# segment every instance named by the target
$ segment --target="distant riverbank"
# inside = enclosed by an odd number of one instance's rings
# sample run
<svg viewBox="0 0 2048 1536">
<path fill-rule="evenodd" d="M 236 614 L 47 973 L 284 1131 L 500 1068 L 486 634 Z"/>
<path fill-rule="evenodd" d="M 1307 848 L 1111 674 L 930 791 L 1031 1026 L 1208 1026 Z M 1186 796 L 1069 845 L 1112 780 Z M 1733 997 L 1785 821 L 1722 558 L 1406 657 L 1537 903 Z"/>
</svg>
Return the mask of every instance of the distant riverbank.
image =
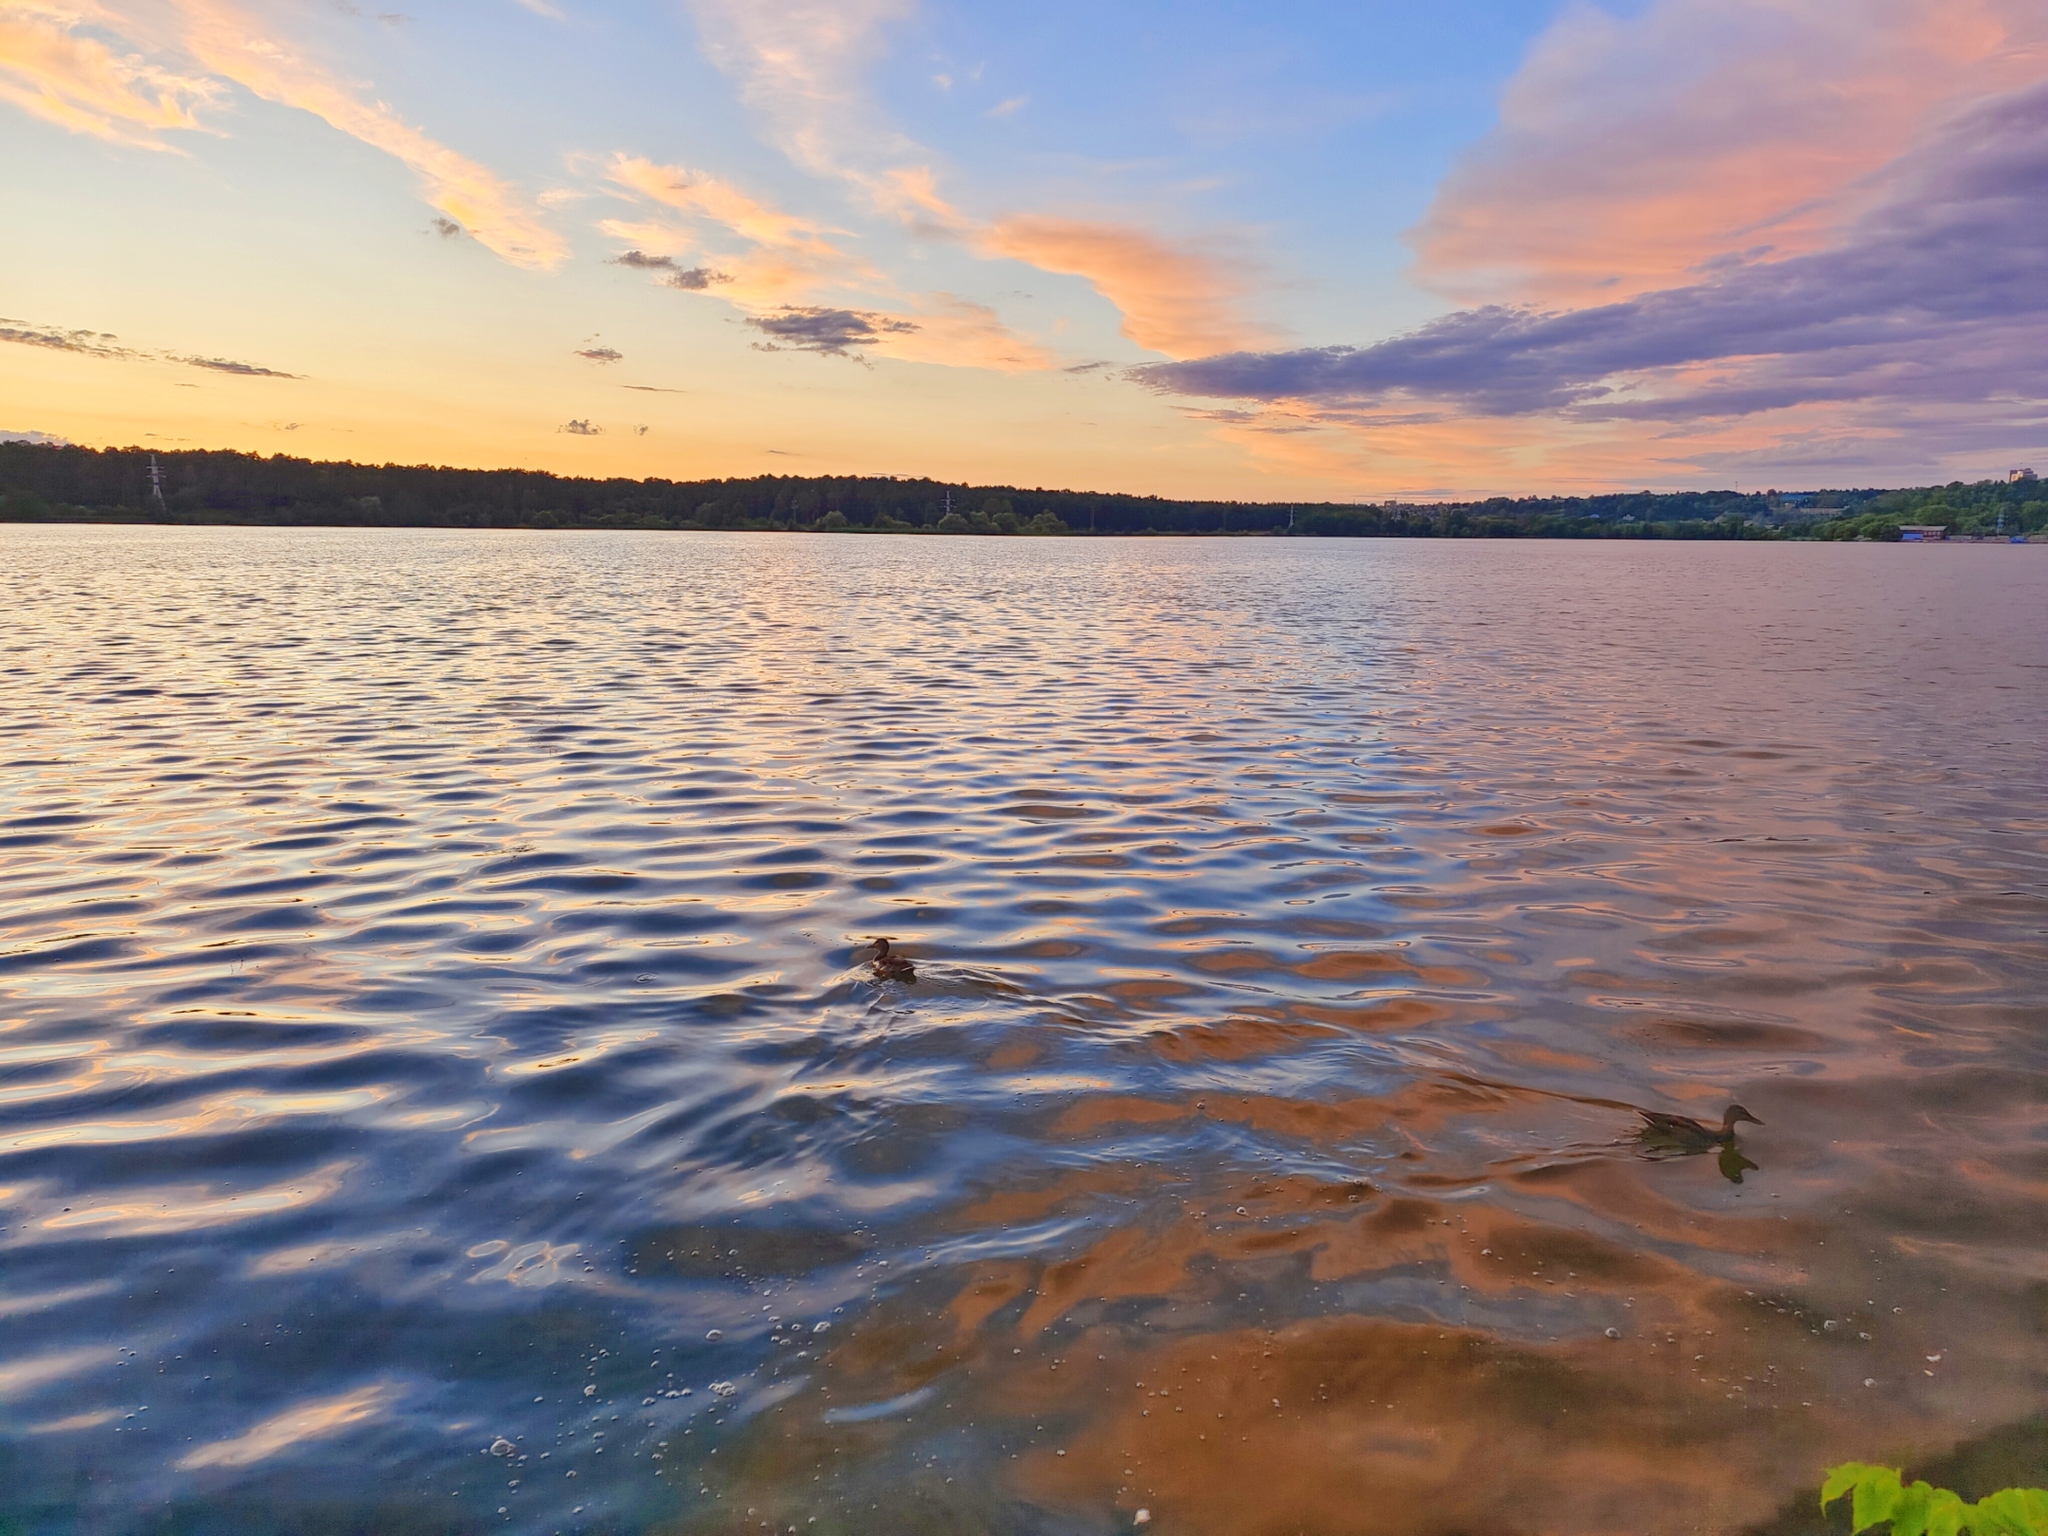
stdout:
<svg viewBox="0 0 2048 1536">
<path fill-rule="evenodd" d="M 202 450 L 175 453 L 0 442 L 0 521 L 164 523 L 299 526 L 646 529 L 1048 537 L 1106 535 L 1773 540 L 1897 540 L 1904 525 L 1941 526 L 1957 537 L 2048 534 L 2048 492 L 2032 479 L 1914 488 L 1744 493 L 1732 490 L 1510 498 L 1438 503 L 1265 503 L 1206 501 L 883 477 L 783 477 L 690 481 L 571 478 L 535 471 L 353 464 Z"/>
</svg>

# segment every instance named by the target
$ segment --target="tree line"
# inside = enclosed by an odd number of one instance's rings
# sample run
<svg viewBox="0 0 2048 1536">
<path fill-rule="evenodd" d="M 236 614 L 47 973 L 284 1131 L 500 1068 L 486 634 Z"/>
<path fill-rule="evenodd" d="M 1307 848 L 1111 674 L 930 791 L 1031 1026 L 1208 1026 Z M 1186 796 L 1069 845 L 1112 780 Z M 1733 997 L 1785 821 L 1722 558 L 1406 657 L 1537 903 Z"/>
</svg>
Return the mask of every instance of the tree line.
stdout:
<svg viewBox="0 0 2048 1536">
<path fill-rule="evenodd" d="M 533 471 L 360 464 L 218 451 L 159 451 L 0 442 L 0 521 L 108 521 L 319 526 L 733 530 L 1007 535 L 1174 534 L 1370 537 L 1896 538 L 1900 524 L 1939 522 L 1963 533 L 1994 531 L 2001 513 L 2014 534 L 2048 528 L 2039 482 L 1985 482 L 1908 490 L 1846 490 L 1796 497 L 1722 491 L 1509 498 L 1437 504 L 1267 503 L 1207 501 L 1004 486 L 948 485 L 923 478 L 774 476 L 694 481 L 580 478 Z M 161 501 L 151 487 L 152 456 L 162 473 Z"/>
</svg>

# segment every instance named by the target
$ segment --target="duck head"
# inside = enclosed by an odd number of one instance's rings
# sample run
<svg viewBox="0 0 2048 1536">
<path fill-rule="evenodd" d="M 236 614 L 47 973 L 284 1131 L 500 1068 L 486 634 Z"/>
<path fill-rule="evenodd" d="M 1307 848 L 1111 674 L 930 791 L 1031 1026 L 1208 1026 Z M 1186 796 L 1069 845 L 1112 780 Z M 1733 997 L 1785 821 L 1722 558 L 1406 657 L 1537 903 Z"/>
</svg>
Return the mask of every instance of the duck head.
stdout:
<svg viewBox="0 0 2048 1536">
<path fill-rule="evenodd" d="M 1753 1123 L 1760 1126 L 1765 1124 L 1740 1104 L 1731 1104 L 1724 1113 L 1723 1126 L 1723 1136 L 1732 1136 L 1737 1124 L 1743 1122 Z"/>
</svg>

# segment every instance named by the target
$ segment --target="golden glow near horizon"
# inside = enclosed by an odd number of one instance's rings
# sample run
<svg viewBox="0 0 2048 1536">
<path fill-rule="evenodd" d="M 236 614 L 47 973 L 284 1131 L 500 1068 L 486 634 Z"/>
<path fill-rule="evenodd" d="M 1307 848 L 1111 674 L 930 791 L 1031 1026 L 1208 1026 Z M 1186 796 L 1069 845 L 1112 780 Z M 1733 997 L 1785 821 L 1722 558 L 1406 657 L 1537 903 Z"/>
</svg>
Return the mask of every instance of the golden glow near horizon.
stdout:
<svg viewBox="0 0 2048 1536">
<path fill-rule="evenodd" d="M 635 476 L 868 473 L 1253 499 L 1973 479 L 2041 454 L 2048 301 L 2036 187 L 2048 158 L 2048 14 L 2030 0 L 1906 0 L 1847 12 L 1822 0 L 1655 0 L 1627 12 L 1526 1 L 1420 18 L 1391 6 L 1250 20 L 1225 5 L 1036 8 L 1027 18 L 976 0 L 702 0 L 598 6 L 487 0 L 415 14 L 227 0 L 0 0 L 0 430 L 79 441 Z"/>
</svg>

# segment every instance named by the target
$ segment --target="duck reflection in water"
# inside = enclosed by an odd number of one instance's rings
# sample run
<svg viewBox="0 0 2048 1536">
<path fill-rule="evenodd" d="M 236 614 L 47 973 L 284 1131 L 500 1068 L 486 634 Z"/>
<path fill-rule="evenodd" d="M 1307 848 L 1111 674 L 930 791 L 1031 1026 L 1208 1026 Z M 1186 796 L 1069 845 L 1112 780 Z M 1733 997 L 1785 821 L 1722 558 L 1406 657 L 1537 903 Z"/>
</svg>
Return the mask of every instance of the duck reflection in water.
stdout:
<svg viewBox="0 0 2048 1536">
<path fill-rule="evenodd" d="M 1732 1182 L 1741 1183 L 1744 1171 L 1758 1168 L 1735 1145 L 1735 1127 L 1743 1121 L 1761 1126 L 1765 1123 L 1738 1103 L 1729 1105 L 1719 1128 L 1685 1117 L 1645 1110 L 1636 1111 L 1645 1122 L 1636 1135 L 1645 1155 L 1655 1159 L 1687 1156 L 1718 1149 L 1718 1170 Z"/>
<path fill-rule="evenodd" d="M 876 953 L 871 963 L 872 972 L 878 980 L 893 980 L 912 983 L 917 979 L 913 964 L 908 958 L 892 952 L 890 937 L 880 937 L 875 940 Z"/>
</svg>

